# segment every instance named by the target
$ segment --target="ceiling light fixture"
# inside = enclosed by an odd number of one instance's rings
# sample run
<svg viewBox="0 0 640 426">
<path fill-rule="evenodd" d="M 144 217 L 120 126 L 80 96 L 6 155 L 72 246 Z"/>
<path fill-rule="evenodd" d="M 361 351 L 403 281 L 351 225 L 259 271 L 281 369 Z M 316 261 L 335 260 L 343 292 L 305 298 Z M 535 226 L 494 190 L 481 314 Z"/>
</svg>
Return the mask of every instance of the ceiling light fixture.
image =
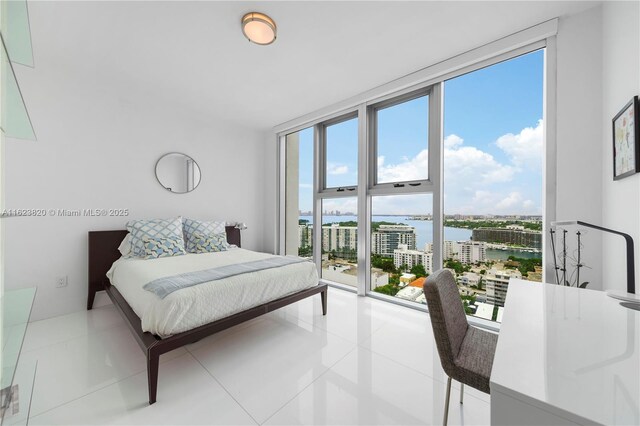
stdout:
<svg viewBox="0 0 640 426">
<path fill-rule="evenodd" d="M 269 45 L 275 41 L 277 34 L 277 30 L 275 22 L 268 16 L 264 14 L 256 12 L 252 12 L 244 15 L 242 19 L 242 31 L 246 38 L 251 42 L 261 45 Z"/>
</svg>

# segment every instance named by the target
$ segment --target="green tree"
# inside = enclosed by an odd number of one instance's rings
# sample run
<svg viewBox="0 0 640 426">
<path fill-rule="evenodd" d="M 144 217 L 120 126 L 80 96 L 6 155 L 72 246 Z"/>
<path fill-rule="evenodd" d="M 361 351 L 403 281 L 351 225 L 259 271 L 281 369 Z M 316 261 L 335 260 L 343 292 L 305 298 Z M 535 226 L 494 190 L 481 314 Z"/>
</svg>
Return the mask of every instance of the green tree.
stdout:
<svg viewBox="0 0 640 426">
<path fill-rule="evenodd" d="M 473 308 L 472 310 L 471 305 L 474 305 L 476 301 L 476 296 L 474 295 L 460 295 L 463 306 L 466 314 L 470 315 L 474 313 Z"/>
<path fill-rule="evenodd" d="M 416 264 L 411 268 L 410 273 L 414 274 L 418 278 L 427 276 L 426 269 L 425 271 L 424 265 L 420 264 Z"/>
<path fill-rule="evenodd" d="M 517 264 L 517 268 L 525 278 L 528 274 L 528 272 L 534 272 L 536 266 L 542 266 L 542 258 L 531 258 L 531 259 L 515 257 L 516 256 L 509 256 L 507 261 Z"/>
<path fill-rule="evenodd" d="M 372 252 L 371 257 L 371 265 L 376 268 L 381 269 L 385 272 L 394 274 L 399 272 L 395 266 L 393 259 L 389 257 L 385 257 L 378 254 L 373 254 Z"/>
<path fill-rule="evenodd" d="M 448 259 L 445 263 L 445 268 L 453 269 L 456 273 L 457 274 L 461 274 L 470 270 L 470 267 L 467 265 L 465 265 L 458 261 L 453 259 Z"/>
<path fill-rule="evenodd" d="M 403 223 L 398 223 L 382 221 L 371 222 L 372 231 L 376 231 L 379 229 L 380 225 L 406 225 Z"/>
<path fill-rule="evenodd" d="M 338 222 L 339 226 L 346 226 L 353 227 L 357 227 L 357 222 L 355 221 L 346 221 L 342 222 Z"/>
<path fill-rule="evenodd" d="M 306 247 L 300 247 L 298 250 L 298 256 L 303 257 L 308 257 L 312 256 L 312 247 L 308 246 L 304 246 Z"/>
<path fill-rule="evenodd" d="M 377 287 L 373 290 L 376 291 L 376 292 L 392 296 L 395 296 L 399 290 L 399 287 L 395 284 L 389 283 L 389 284 L 382 286 Z"/>
</svg>

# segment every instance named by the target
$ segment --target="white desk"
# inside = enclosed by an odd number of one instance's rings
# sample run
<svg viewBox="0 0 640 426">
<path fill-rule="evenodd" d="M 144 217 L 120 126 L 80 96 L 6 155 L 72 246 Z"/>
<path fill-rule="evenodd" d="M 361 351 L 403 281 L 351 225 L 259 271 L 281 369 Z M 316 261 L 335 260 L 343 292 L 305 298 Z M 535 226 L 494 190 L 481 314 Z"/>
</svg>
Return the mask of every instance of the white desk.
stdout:
<svg viewBox="0 0 640 426">
<path fill-rule="evenodd" d="M 625 308 L 603 292 L 516 280 L 512 280 L 509 285 L 504 314 L 491 376 L 491 422 L 498 425 L 619 424 L 640 424 L 640 312 Z"/>
</svg>

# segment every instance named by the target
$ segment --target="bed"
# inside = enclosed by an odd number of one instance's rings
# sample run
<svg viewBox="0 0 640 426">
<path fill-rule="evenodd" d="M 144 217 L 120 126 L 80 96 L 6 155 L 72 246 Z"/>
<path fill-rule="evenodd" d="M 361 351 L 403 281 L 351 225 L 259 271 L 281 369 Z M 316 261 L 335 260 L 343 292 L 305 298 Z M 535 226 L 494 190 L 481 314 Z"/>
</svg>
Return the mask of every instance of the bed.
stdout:
<svg viewBox="0 0 640 426">
<path fill-rule="evenodd" d="M 198 289 L 182 289 L 155 304 L 152 300 L 156 295 L 141 289 L 142 282 L 136 286 L 132 276 L 138 276 L 138 281 L 148 279 L 165 274 L 148 268 L 154 261 L 158 269 L 171 270 L 173 260 L 122 260 L 118 247 L 127 234 L 125 230 L 111 231 L 92 231 L 88 233 L 88 293 L 87 310 L 92 309 L 96 292 L 104 290 L 127 323 L 135 339 L 145 354 L 147 361 L 149 404 L 156 403 L 159 362 L 160 355 L 241 323 L 316 294 L 320 294 L 323 316 L 327 311 L 327 284 L 309 283 L 309 275 L 300 275 L 301 284 L 290 278 L 297 268 L 301 270 L 300 264 L 287 266 L 291 271 L 278 280 L 279 270 L 261 271 L 268 274 L 260 279 L 266 283 L 260 290 L 263 294 L 258 298 L 250 287 L 252 274 L 246 274 L 243 285 L 241 277 L 234 277 L 238 286 L 245 286 L 241 291 L 225 296 L 225 290 L 216 290 L 216 286 L 209 283 L 200 284 Z M 185 307 L 174 294 L 196 292 L 198 298 L 232 297 L 231 303 L 222 304 L 214 310 L 206 309 L 206 303 L 189 305 L 185 308 L 191 313 L 191 320 L 184 321 L 172 314 Z M 225 256 L 232 256 L 242 259 L 256 259 L 267 255 L 241 250 L 240 231 L 232 226 L 226 226 L 227 241 L 237 246 L 236 252 L 219 256 L 219 262 L 225 263 Z M 197 269 L 207 259 L 205 254 L 195 254 L 201 258 L 179 256 L 183 268 Z"/>
</svg>

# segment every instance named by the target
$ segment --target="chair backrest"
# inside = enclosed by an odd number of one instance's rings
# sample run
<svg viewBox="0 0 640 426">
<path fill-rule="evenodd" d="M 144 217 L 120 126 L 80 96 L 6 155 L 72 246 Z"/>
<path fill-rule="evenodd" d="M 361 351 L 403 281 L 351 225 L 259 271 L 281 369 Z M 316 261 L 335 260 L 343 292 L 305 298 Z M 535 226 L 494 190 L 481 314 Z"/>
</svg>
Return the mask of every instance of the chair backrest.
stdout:
<svg viewBox="0 0 640 426">
<path fill-rule="evenodd" d="M 423 286 L 424 292 L 426 298 L 435 339 L 442 366 L 446 373 L 451 376 L 455 368 L 454 363 L 469 326 L 467 320 L 455 280 L 450 270 L 442 269 L 430 275 Z"/>
</svg>

